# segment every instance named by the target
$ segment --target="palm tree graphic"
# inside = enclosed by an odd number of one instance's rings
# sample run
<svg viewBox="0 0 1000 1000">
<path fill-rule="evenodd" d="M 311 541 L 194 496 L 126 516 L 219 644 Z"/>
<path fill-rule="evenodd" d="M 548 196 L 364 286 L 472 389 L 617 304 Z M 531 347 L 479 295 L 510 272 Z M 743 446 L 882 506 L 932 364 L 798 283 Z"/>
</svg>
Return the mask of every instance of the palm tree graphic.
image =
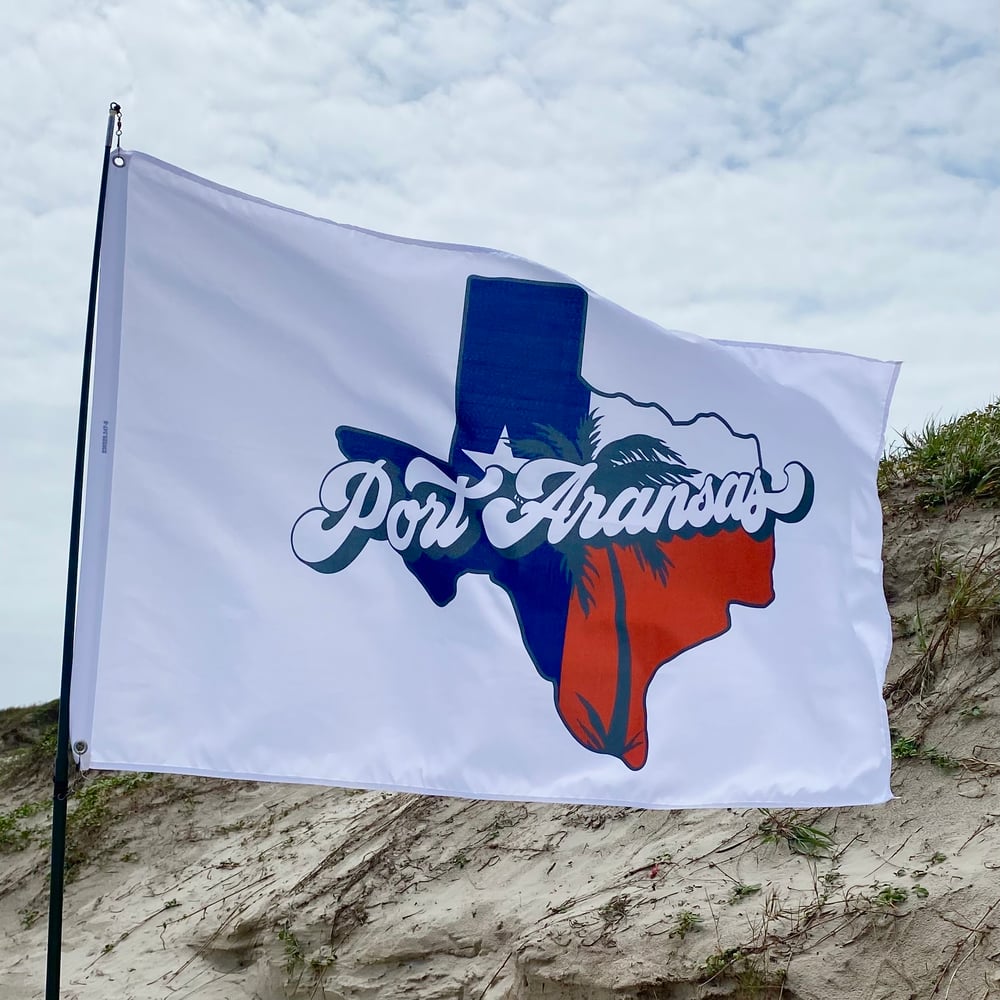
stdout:
<svg viewBox="0 0 1000 1000">
<path fill-rule="evenodd" d="M 629 711 L 633 692 L 633 657 L 621 556 L 630 551 L 642 570 L 665 585 L 672 564 L 657 535 L 646 530 L 635 534 L 619 534 L 613 538 L 601 532 L 589 540 L 572 531 L 557 545 L 564 571 L 587 618 L 595 603 L 594 589 L 598 575 L 593 555 L 603 549 L 609 567 L 614 605 L 613 617 L 616 646 L 616 669 L 613 705 L 608 721 L 582 694 L 576 693 L 590 723 L 582 727 L 585 739 L 591 750 L 623 759 L 644 738 L 643 733 L 628 734 Z M 700 472 L 685 465 L 680 454 L 659 438 L 644 434 L 635 434 L 601 445 L 600 417 L 593 411 L 580 422 L 574 440 L 550 425 L 537 425 L 536 437 L 509 441 L 512 450 L 527 458 L 553 458 L 579 465 L 597 464 L 589 484 L 609 502 L 630 489 L 638 503 L 643 489 L 687 483 Z"/>
</svg>

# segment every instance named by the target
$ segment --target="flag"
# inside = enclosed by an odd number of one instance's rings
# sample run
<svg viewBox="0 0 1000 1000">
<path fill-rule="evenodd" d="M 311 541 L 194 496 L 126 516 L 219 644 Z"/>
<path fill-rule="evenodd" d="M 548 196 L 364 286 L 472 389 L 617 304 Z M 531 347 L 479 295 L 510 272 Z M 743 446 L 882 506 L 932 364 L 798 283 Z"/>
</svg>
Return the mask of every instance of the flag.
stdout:
<svg viewBox="0 0 1000 1000">
<path fill-rule="evenodd" d="M 71 738 L 81 766 L 364 787 L 475 797 L 662 807 L 824 805 L 880 802 L 889 798 L 890 747 L 882 686 L 891 640 L 881 575 L 881 511 L 874 482 L 897 365 L 838 353 L 705 339 L 660 328 L 545 267 L 503 252 L 395 237 L 304 215 L 216 185 L 140 153 L 126 153 L 124 167 L 111 169 L 101 266 L 97 342 L 71 711 Z"/>
</svg>

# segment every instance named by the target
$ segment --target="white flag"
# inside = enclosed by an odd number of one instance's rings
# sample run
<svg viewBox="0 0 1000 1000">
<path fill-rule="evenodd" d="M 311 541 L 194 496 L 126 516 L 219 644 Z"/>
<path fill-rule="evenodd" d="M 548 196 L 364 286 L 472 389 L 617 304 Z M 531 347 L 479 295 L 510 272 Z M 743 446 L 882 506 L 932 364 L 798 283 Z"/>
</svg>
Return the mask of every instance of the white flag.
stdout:
<svg viewBox="0 0 1000 1000">
<path fill-rule="evenodd" d="M 857 804 L 889 799 L 890 747 L 881 689 L 891 641 L 881 575 L 881 513 L 874 482 L 897 365 L 842 354 L 702 339 L 661 329 L 544 267 L 498 251 L 397 238 L 312 218 L 215 185 L 137 152 L 109 177 L 71 724 L 82 766 L 361 786 L 477 797 L 669 807 Z"/>
</svg>

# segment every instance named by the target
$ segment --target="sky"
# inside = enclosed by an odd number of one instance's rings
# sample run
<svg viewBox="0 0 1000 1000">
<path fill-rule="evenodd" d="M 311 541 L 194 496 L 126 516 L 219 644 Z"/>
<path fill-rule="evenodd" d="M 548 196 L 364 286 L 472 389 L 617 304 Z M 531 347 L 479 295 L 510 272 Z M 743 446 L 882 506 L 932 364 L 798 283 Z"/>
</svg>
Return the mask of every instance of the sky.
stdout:
<svg viewBox="0 0 1000 1000">
<path fill-rule="evenodd" d="M 7 12 L 0 47 L 1 133 L 0 370 L 0 705 L 45 701 L 58 693 L 76 418 L 91 256 L 107 107 L 112 99 L 124 105 L 123 143 L 250 194 L 326 218 L 416 238 L 497 247 L 543 263 L 663 326 L 713 338 L 773 342 L 844 351 L 904 362 L 890 418 L 890 434 L 980 407 L 1000 392 L 1000 23 L 994 0 L 698 0 L 366 0 L 129 0 L 34 0 Z"/>
</svg>

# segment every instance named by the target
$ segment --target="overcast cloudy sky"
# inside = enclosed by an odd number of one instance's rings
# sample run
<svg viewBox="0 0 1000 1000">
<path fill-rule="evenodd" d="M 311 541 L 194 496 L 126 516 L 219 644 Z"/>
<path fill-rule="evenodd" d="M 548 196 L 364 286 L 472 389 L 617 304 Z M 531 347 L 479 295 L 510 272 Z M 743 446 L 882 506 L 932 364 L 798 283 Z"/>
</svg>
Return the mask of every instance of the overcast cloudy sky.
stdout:
<svg viewBox="0 0 1000 1000">
<path fill-rule="evenodd" d="M 125 105 L 124 143 L 250 193 L 335 220 L 420 238 L 496 246 L 545 263 L 656 322 L 709 337 L 777 341 L 903 360 L 891 425 L 900 429 L 983 405 L 1000 390 L 1000 48 L 995 0 L 600 0 L 169 0 L 120 2 L 34 0 L 6 11 L 0 58 L 2 144 L 0 302 L 0 705 L 48 699 L 58 692 L 62 610 L 79 371 L 106 108 L 113 99 Z"/>
</svg>

